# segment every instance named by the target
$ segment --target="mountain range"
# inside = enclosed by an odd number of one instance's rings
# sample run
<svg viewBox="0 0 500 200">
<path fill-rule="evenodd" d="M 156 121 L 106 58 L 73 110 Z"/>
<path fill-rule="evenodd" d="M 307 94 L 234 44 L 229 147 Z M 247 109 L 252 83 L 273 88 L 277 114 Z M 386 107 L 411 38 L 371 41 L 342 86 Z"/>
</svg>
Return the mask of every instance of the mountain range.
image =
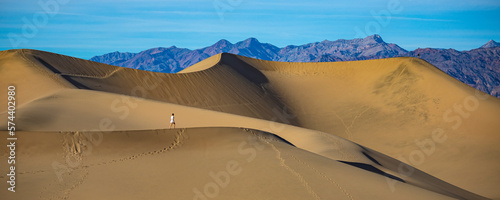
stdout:
<svg viewBox="0 0 500 200">
<path fill-rule="evenodd" d="M 172 73 L 177 72 L 209 57 L 221 53 L 229 53 L 266 60 L 290 62 L 324 62 L 347 61 L 375 59 L 398 57 L 418 57 L 427 61 L 453 77 L 479 90 L 500 98 L 500 44 L 492 40 L 479 48 L 466 51 L 458 51 L 454 49 L 419 48 L 413 51 L 408 51 L 395 44 L 387 43 L 378 35 L 373 35 L 368 37 L 349 40 L 341 39 L 333 41 L 326 40 L 302 45 L 290 45 L 280 48 L 271 44 L 259 42 L 256 38 L 249 38 L 234 44 L 223 39 L 210 46 L 193 50 L 172 46 L 167 48 L 163 47 L 153 48 L 138 53 L 120 52 L 115 52 L 93 57 L 89 60 L 113 65 L 149 71 Z"/>
</svg>

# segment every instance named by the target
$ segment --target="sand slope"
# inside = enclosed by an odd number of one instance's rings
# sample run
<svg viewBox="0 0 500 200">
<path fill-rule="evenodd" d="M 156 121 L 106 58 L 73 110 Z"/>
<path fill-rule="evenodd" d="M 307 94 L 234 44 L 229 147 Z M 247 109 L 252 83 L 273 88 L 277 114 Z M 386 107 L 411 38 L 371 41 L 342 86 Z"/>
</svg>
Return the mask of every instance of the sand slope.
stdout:
<svg viewBox="0 0 500 200">
<path fill-rule="evenodd" d="M 400 58 L 353 62 L 346 62 L 318 64 L 306 63 L 287 63 L 271 62 L 241 57 L 240 58 L 263 71 L 278 95 L 283 96 L 284 102 L 302 127 L 318 130 L 337 135 L 374 149 L 406 162 L 438 177 L 465 188 L 484 193 L 496 198 L 500 197 L 495 188 L 500 182 L 500 148 L 497 144 L 500 140 L 500 100 L 476 90 L 454 79 L 423 60 L 412 58 Z M 432 134 L 436 131 L 443 134 L 443 139 L 435 140 Z M 324 85 L 327 88 L 317 88 Z M 462 173 L 466 176 L 456 176 Z"/>
<path fill-rule="evenodd" d="M 499 99 L 490 98 L 453 79 L 422 60 L 406 58 L 334 63 L 285 63 L 264 61 L 226 54 L 219 54 L 176 74 L 155 73 L 111 66 L 40 51 L 18 50 L 0 52 L 0 70 L 20 71 L 43 84 L 23 83 L 2 73 L 1 88 L 14 82 L 21 91 L 32 91 L 18 106 L 18 129 L 30 132 L 20 132 L 27 146 L 19 148 L 23 172 L 18 178 L 28 181 L 33 192 L 23 192 L 24 197 L 45 197 L 83 199 L 97 196 L 136 199 L 139 194 L 153 199 L 170 195 L 175 199 L 193 199 L 193 188 L 201 188 L 210 181 L 209 171 L 221 169 L 232 159 L 246 165 L 237 145 L 248 140 L 248 136 L 257 135 L 264 148 L 257 155 L 261 156 L 240 174 L 225 188 L 220 188 L 217 198 L 232 199 L 239 197 L 262 199 L 328 199 L 334 197 L 345 199 L 444 199 L 448 198 L 469 199 L 481 199 L 477 195 L 444 182 L 448 182 L 478 194 L 493 198 L 500 198 L 495 186 L 499 184 L 499 149 L 492 144 L 499 141 L 497 121 L 500 115 Z M 75 173 L 66 173 L 63 183 L 58 182 L 50 163 L 64 163 L 66 154 L 82 160 L 78 165 L 70 168 Z M 188 133 L 193 143 L 174 156 L 158 147 L 179 143 L 180 133 Z M 89 129 L 102 136 L 102 143 L 78 142 L 89 135 Z M 179 130 L 165 130 L 170 112 L 175 112 Z M 174 192 L 155 195 L 162 188 L 175 188 Z M 141 188 L 144 192 L 140 194 L 126 193 L 132 188 Z M 53 146 L 36 145 L 43 137 Z M 452 110 L 461 104 L 463 112 Z M 391 156 L 413 166 L 405 166 Z M 0 118 L 6 116 L 5 110 L 0 110 Z M 441 137 L 431 136 L 437 129 Z M 224 128 L 197 128 L 193 127 L 228 127 Z M 73 148 L 67 138 L 73 138 Z M 104 185 L 97 189 L 94 184 Z"/>
<path fill-rule="evenodd" d="M 214 197 L 221 199 L 411 199 L 453 199 L 448 197 L 406 184 L 398 185 L 398 189 L 393 192 L 387 186 L 385 178 L 376 174 L 296 148 L 271 135 L 262 132 L 235 128 L 192 128 L 178 130 L 120 131 L 105 133 L 101 139 L 96 134 L 92 135 L 94 140 L 87 139 L 85 132 L 72 133 L 68 132 L 20 132 L 22 142 L 19 153 L 19 189 L 14 196 L 9 193 L 5 195 L 19 199 L 33 199 L 39 197 L 58 199 L 86 199 L 98 197 L 104 199 L 194 199 L 200 192 L 205 198 Z M 75 146 L 82 141 L 86 141 L 88 145 Z M 67 163 L 65 156 L 73 160 Z M 60 173 L 61 182 L 59 182 L 57 173 Z M 32 159 L 41 161 L 35 164 Z M 41 139 L 44 143 L 38 144 Z"/>
</svg>

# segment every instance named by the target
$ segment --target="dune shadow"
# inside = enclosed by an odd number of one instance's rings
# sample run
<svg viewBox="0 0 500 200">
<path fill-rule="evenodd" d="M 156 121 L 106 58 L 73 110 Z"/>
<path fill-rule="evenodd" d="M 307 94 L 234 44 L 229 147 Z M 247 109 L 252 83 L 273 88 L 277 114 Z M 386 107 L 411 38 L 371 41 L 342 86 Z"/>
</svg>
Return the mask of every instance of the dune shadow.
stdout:
<svg viewBox="0 0 500 200">
<path fill-rule="evenodd" d="M 369 155 L 365 152 L 362 152 L 363 155 L 373 162 L 380 166 L 382 166 L 378 161 Z"/>
<path fill-rule="evenodd" d="M 265 75 L 260 71 L 254 67 L 236 57 L 237 56 L 233 55 L 227 53 L 223 53 L 221 56 L 221 62 L 230 66 L 236 71 L 250 81 L 258 85 L 264 84 L 269 82 L 269 81 Z"/>
<path fill-rule="evenodd" d="M 86 86 L 72 79 L 71 78 L 69 75 L 63 75 L 61 71 L 60 71 L 55 67 L 48 63 L 44 60 L 39 57 L 36 56 L 32 56 L 45 67 L 55 73 L 59 75 L 67 81 L 79 89 L 91 89 Z"/>
<path fill-rule="evenodd" d="M 279 140 L 294 147 L 297 147 L 295 145 L 281 137 L 277 135 L 270 133 L 271 134 L 277 138 Z"/>
<path fill-rule="evenodd" d="M 374 173 L 396 180 L 401 182 L 406 183 L 404 180 L 398 177 L 387 173 L 373 166 L 368 164 L 355 162 L 341 161 L 340 160 L 338 161 L 358 168 Z"/>
</svg>

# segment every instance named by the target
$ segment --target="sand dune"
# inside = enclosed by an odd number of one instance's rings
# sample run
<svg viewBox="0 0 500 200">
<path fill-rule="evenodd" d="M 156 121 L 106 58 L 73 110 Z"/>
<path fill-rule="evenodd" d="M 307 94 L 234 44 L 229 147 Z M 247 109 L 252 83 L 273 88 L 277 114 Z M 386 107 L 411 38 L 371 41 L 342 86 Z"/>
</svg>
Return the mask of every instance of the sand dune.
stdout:
<svg viewBox="0 0 500 200">
<path fill-rule="evenodd" d="M 453 199 L 446 196 L 403 183 L 393 192 L 388 188 L 385 177 L 293 147 L 270 134 L 236 128 L 191 128 L 179 130 L 119 131 L 104 134 L 101 140 L 95 138 L 95 146 L 90 140 L 86 140 L 85 131 L 74 134 L 67 132 L 20 132 L 20 160 L 19 189 L 15 194 L 18 199 L 32 199 L 39 196 L 57 199 L 87 199 L 97 197 L 107 199 L 157 199 L 161 198 L 176 199 L 193 199 L 201 193 L 206 198 L 217 195 L 217 199 L 392 199 Z M 71 163 L 76 168 L 70 168 L 62 154 L 74 159 Z M 88 142 L 88 146 L 75 147 L 81 140 Z M 205 193 L 205 187 L 217 187 L 217 190 L 208 189 Z M 55 173 L 61 173 L 61 183 Z M 39 163 L 33 163 L 31 159 L 36 159 Z M 38 144 L 40 140 L 44 141 L 43 145 Z M 51 167 L 55 162 L 56 170 Z"/>
<path fill-rule="evenodd" d="M 315 65 L 310 63 L 297 63 L 291 64 L 263 61 L 241 57 L 245 61 L 260 69 L 273 84 L 272 86 L 278 95 L 283 96 L 284 102 L 292 113 L 297 116 L 298 122 L 302 127 L 318 130 L 337 135 L 382 152 L 390 156 L 405 160 L 416 167 L 459 186 L 497 198 L 495 186 L 500 184 L 500 161 L 500 148 L 496 143 L 500 141 L 500 100 L 478 91 L 454 79 L 425 61 L 414 58 L 400 58 L 353 62 L 328 63 Z M 441 142 L 432 136 L 435 131 L 443 134 L 446 138 Z M 319 90 L 318 86 L 329 86 Z M 467 176 L 457 176 L 457 174 L 467 174 Z M 420 146 L 428 150 L 424 152 Z M 482 176 L 475 176 L 484 173 Z"/>
<path fill-rule="evenodd" d="M 285 63 L 264 61 L 228 54 L 216 55 L 177 74 L 163 74 L 111 66 L 40 51 L 28 50 L 0 51 L 0 76 L 2 89 L 14 82 L 19 92 L 17 119 L 19 134 L 19 190 L 12 198 L 32 199 L 37 198 L 72 199 L 105 198 L 136 199 L 140 197 L 182 199 L 210 198 L 227 199 L 480 199 L 484 197 L 500 199 L 496 186 L 500 184 L 499 159 L 500 149 L 493 144 L 500 139 L 499 133 L 500 101 L 480 93 L 448 76 L 431 65 L 419 59 L 405 58 L 333 63 Z M 218 174 L 233 172 L 227 185 L 217 183 L 209 174 L 226 170 Z M 176 112 L 177 125 L 180 129 L 167 130 L 169 114 Z M 63 165 L 60 183 L 53 166 L 54 162 Z M 5 108 L 0 108 L 0 117 L 6 118 Z M 207 184 L 219 189 L 203 191 Z M 36 82 L 21 81 L 20 76 Z M 403 165 L 396 159 L 403 161 L 412 166 Z M 6 130 L 5 125 L 0 125 L 0 130 Z M 76 160 L 68 164 L 68 158 Z"/>
</svg>

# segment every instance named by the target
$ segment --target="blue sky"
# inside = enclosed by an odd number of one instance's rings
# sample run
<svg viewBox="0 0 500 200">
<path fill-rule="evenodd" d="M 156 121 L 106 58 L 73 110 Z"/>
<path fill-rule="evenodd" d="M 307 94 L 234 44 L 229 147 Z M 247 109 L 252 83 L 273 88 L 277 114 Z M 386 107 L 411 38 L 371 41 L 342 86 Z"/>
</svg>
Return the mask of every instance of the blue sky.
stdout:
<svg viewBox="0 0 500 200">
<path fill-rule="evenodd" d="M 311 2 L 292 0 L 198 0 L 194 1 L 160 0 L 133 1 L 89 0 L 83 1 L 71 0 L 1 0 L 0 5 L 0 50 L 19 48 L 39 49 L 87 59 L 93 56 L 115 51 L 128 52 L 138 52 L 149 48 L 174 46 L 195 49 L 211 45 L 221 39 L 226 39 L 234 43 L 253 36 L 262 42 L 270 43 L 280 47 L 291 44 L 297 45 L 325 40 L 348 39 L 363 37 L 367 35 L 378 34 L 388 43 L 395 43 L 408 50 L 427 47 L 466 50 L 477 48 L 490 40 L 500 41 L 500 0 L 371 0 L 327 1 L 320 0 Z"/>
</svg>

